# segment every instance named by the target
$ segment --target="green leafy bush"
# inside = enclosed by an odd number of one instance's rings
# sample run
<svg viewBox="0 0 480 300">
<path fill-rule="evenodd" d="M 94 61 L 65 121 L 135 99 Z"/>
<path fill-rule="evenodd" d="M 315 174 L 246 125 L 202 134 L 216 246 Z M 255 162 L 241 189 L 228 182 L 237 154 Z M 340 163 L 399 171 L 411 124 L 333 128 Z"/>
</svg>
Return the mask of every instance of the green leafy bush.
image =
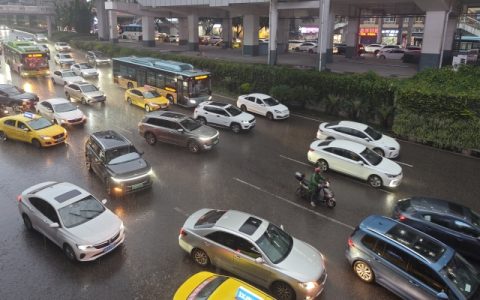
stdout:
<svg viewBox="0 0 480 300">
<path fill-rule="evenodd" d="M 252 88 L 250 84 L 251 83 L 242 83 L 239 88 L 240 93 L 243 94 L 247 94 L 251 92 Z"/>
</svg>

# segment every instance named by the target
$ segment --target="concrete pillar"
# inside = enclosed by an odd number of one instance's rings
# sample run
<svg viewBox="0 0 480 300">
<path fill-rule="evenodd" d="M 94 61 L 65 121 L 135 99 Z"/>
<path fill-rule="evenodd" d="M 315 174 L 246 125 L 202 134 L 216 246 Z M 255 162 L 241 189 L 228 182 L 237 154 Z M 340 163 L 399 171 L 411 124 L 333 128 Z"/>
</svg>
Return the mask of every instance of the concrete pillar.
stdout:
<svg viewBox="0 0 480 300">
<path fill-rule="evenodd" d="M 416 17 L 411 16 L 410 18 L 409 16 L 408 23 L 406 40 L 406 45 L 409 46 L 411 45 L 412 35 L 414 19 Z"/>
<path fill-rule="evenodd" d="M 106 10 L 105 9 L 105 1 L 101 0 L 97 0 L 95 1 L 95 5 L 97 20 L 97 27 L 98 39 L 102 41 L 105 41 L 109 39 L 108 32 L 108 15 Z"/>
<path fill-rule="evenodd" d="M 109 27 L 109 38 L 112 43 L 118 43 L 118 36 L 117 19 L 117 15 L 116 11 L 110 10 L 108 11 Z"/>
<path fill-rule="evenodd" d="M 397 18 L 399 24 L 398 25 L 397 41 L 397 45 L 402 45 L 403 32 L 404 18 L 402 17 L 398 17 L 400 18 Z"/>
<path fill-rule="evenodd" d="M 277 39 L 277 53 L 284 53 L 288 52 L 288 46 L 290 27 L 290 19 L 280 19 L 278 20 Z"/>
<path fill-rule="evenodd" d="M 379 17 L 381 18 L 378 18 L 378 26 L 377 43 L 381 45 L 383 36 L 382 33 L 384 20 L 383 17 Z"/>
<path fill-rule="evenodd" d="M 154 17 L 150 16 L 142 16 L 142 41 L 144 46 L 151 47 L 155 47 L 155 28 Z"/>
<path fill-rule="evenodd" d="M 332 11 L 330 11 L 329 16 L 329 21 L 328 34 L 327 39 L 328 37 L 326 52 L 326 62 L 328 63 L 332 63 L 333 61 L 333 39 L 335 27 L 335 13 Z"/>
<path fill-rule="evenodd" d="M 445 42 L 443 48 L 443 53 L 442 62 L 450 62 L 452 58 L 452 50 L 458 23 L 458 17 L 452 17 L 448 19 L 445 37 Z"/>
<path fill-rule="evenodd" d="M 189 34 L 189 30 L 187 18 L 179 18 L 178 21 L 179 22 L 178 26 L 179 41 L 179 45 L 186 45 L 188 44 Z"/>
<path fill-rule="evenodd" d="M 427 11 L 426 14 L 423 38 L 423 41 L 419 66 L 419 70 L 422 70 L 426 68 L 438 68 L 439 66 L 442 46 L 444 39 L 443 32 L 444 34 L 444 28 L 446 21 L 447 11 Z"/>
<path fill-rule="evenodd" d="M 221 36 L 223 40 L 223 48 L 231 48 L 232 46 L 233 35 L 232 32 L 232 20 L 229 16 L 227 17 L 222 19 L 222 25 L 221 23 L 222 29 Z"/>
<path fill-rule="evenodd" d="M 277 41 L 278 19 L 278 0 L 270 0 L 269 23 L 269 40 L 268 49 L 269 47 L 268 56 L 268 65 L 276 65 L 277 61 Z M 258 32 L 257 35 L 258 37 Z"/>
<path fill-rule="evenodd" d="M 198 26 L 199 20 L 198 15 L 194 14 L 191 14 L 187 16 L 188 22 L 188 50 L 193 51 L 198 51 L 199 49 L 199 24 Z"/>
<path fill-rule="evenodd" d="M 345 56 L 348 58 L 352 58 L 357 56 L 358 55 L 357 51 L 359 36 L 359 29 L 360 19 L 357 15 L 357 17 L 348 17 L 347 31 L 345 39 L 346 45 L 347 45 L 346 50 Z"/>
<path fill-rule="evenodd" d="M 317 67 L 319 71 L 325 70 L 326 66 L 327 58 L 327 48 L 330 43 L 331 37 L 329 34 L 331 25 L 329 20 L 331 12 L 330 11 L 330 0 L 320 0 L 319 15 L 319 27 L 317 48 L 319 61 Z"/>
<path fill-rule="evenodd" d="M 259 20 L 259 16 L 249 14 L 251 15 L 244 15 L 243 18 L 244 36 L 242 54 L 248 56 L 258 56 L 259 51 L 258 46 L 258 42 Z"/>
<path fill-rule="evenodd" d="M 50 38 L 52 37 L 53 26 L 53 22 L 52 20 L 53 16 L 47 16 L 47 37 Z"/>
</svg>

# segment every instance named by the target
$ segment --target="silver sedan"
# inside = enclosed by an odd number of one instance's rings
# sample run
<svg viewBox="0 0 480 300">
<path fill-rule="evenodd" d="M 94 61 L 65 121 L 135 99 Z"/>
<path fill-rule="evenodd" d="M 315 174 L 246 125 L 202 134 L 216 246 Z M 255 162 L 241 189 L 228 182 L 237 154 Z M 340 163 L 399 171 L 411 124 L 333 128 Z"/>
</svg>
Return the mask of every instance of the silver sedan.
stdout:
<svg viewBox="0 0 480 300">
<path fill-rule="evenodd" d="M 247 280 L 269 289 L 275 298 L 280 300 L 303 299 L 315 299 L 323 290 L 327 276 L 323 256 L 320 252 L 308 244 L 292 237 L 281 228 L 265 220 L 249 214 L 232 210 L 201 209 L 190 216 L 180 231 L 179 240 L 180 247 L 190 254 L 195 262 L 204 267 L 212 264 Z"/>
</svg>

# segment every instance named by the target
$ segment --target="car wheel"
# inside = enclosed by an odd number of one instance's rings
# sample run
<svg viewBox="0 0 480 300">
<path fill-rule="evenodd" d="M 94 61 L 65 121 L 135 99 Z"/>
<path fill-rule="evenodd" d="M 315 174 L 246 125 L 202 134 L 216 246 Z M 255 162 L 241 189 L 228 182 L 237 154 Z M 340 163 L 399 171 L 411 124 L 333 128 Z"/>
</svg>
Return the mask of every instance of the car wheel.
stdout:
<svg viewBox="0 0 480 300">
<path fill-rule="evenodd" d="M 71 261 L 76 261 L 76 256 L 74 251 L 70 245 L 66 244 L 63 247 L 63 251 L 66 257 Z"/>
<path fill-rule="evenodd" d="M 203 117 L 198 117 L 197 120 L 203 125 L 207 125 L 207 122 L 205 118 Z"/>
<path fill-rule="evenodd" d="M 130 97 L 127 98 L 127 103 L 130 105 L 132 105 L 132 101 Z"/>
<path fill-rule="evenodd" d="M 207 254 L 204 250 L 197 248 L 196 248 L 192 250 L 191 255 L 194 262 L 203 267 L 207 267 L 210 263 L 210 260 Z"/>
<path fill-rule="evenodd" d="M 86 104 L 86 102 L 85 98 L 82 97 L 81 99 L 81 103 L 84 104 Z"/>
<path fill-rule="evenodd" d="M 329 198 L 331 199 L 328 199 L 326 203 L 328 208 L 334 208 L 336 206 L 336 202 L 334 198 Z"/>
<path fill-rule="evenodd" d="M 87 159 L 86 158 L 85 165 L 88 172 L 92 172 L 92 169 L 91 162 Z"/>
<path fill-rule="evenodd" d="M 379 50 L 375 50 L 374 53 L 376 56 L 378 54 Z"/>
<path fill-rule="evenodd" d="M 375 277 L 373 271 L 369 265 L 366 262 L 362 261 L 356 261 L 353 265 L 353 269 L 356 275 L 363 281 L 367 283 L 369 283 L 373 282 Z"/>
<path fill-rule="evenodd" d="M 132 83 L 130 82 L 127 83 L 127 88 L 130 89 L 132 89 L 134 87 Z"/>
<path fill-rule="evenodd" d="M 23 214 L 22 217 L 24 224 L 27 230 L 32 231 L 33 229 L 33 228 L 30 218 L 25 214 Z"/>
<path fill-rule="evenodd" d="M 241 109 L 243 112 L 247 112 L 247 107 L 245 105 L 241 105 Z"/>
<path fill-rule="evenodd" d="M 319 168 L 320 168 L 322 172 L 324 172 L 328 171 L 329 167 L 329 166 L 328 162 L 323 159 L 321 159 L 317 161 L 317 164 Z"/>
<path fill-rule="evenodd" d="M 238 124 L 235 123 L 231 125 L 231 128 L 234 133 L 240 133 L 241 131 L 241 126 Z"/>
<path fill-rule="evenodd" d="M 65 92 L 65 96 L 67 100 L 71 101 L 71 98 L 68 92 Z"/>
<path fill-rule="evenodd" d="M 190 152 L 194 153 L 198 153 L 200 150 L 200 145 L 195 141 L 190 141 L 188 144 L 188 148 Z"/>
<path fill-rule="evenodd" d="M 383 185 L 382 180 L 379 176 L 375 175 L 371 175 L 370 177 L 369 175 L 368 181 L 369 185 L 375 188 L 379 188 Z"/>
<path fill-rule="evenodd" d="M 6 141 L 7 140 L 7 136 L 5 132 L 4 131 L 0 131 L 0 142 Z"/>
<path fill-rule="evenodd" d="M 67 83 L 65 80 L 63 83 L 64 86 L 68 84 Z"/>
<path fill-rule="evenodd" d="M 383 150 L 379 148 L 374 148 L 373 151 L 377 153 L 379 155 L 383 157 L 385 156 L 385 154 Z"/>
<path fill-rule="evenodd" d="M 42 146 L 39 140 L 35 139 L 33 139 L 31 143 L 32 143 L 32 145 L 36 148 L 41 148 Z"/>
<path fill-rule="evenodd" d="M 383 55 L 382 54 L 379 58 L 383 60 L 384 60 L 387 58 Z"/>
<path fill-rule="evenodd" d="M 51 78 L 52 83 L 55 84 L 56 83 L 54 78 Z"/>
<path fill-rule="evenodd" d="M 145 105 L 145 111 L 147 112 L 151 112 L 151 107 L 149 105 Z"/>
<path fill-rule="evenodd" d="M 174 99 L 172 95 L 167 95 L 166 99 L 167 98 L 169 100 L 170 104 L 174 104 Z"/>
<path fill-rule="evenodd" d="M 267 119 L 272 120 L 274 119 L 273 114 L 270 112 L 269 111 L 266 115 Z"/>
<path fill-rule="evenodd" d="M 296 298 L 294 290 L 287 284 L 287 283 L 278 281 L 273 283 L 271 287 L 271 291 L 274 297 L 279 300 L 292 300 Z"/>
<path fill-rule="evenodd" d="M 154 134 L 150 132 L 146 132 L 148 133 L 145 133 L 145 138 L 146 142 L 150 145 L 154 145 L 157 141 L 157 140 Z"/>
<path fill-rule="evenodd" d="M 312 51 L 314 50 L 310 49 L 309 48 L 308 53 L 312 54 L 314 52 Z"/>
</svg>

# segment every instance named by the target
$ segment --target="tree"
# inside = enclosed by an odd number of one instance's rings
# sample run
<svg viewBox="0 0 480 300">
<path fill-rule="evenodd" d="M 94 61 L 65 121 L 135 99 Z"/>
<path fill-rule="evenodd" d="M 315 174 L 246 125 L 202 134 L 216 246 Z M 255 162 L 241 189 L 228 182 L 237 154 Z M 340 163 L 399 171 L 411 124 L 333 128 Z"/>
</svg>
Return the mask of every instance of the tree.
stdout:
<svg viewBox="0 0 480 300">
<path fill-rule="evenodd" d="M 220 22 L 220 20 L 219 19 L 209 18 L 200 18 L 199 21 L 199 23 L 202 27 L 205 35 L 211 35 L 213 30 L 214 25 Z"/>
<path fill-rule="evenodd" d="M 234 32 L 234 38 L 239 38 L 243 30 L 243 21 L 242 17 L 233 17 L 232 20 L 232 27 L 233 27 L 235 31 Z"/>
<path fill-rule="evenodd" d="M 79 33 L 89 33 L 93 22 L 92 1 L 88 2 L 84 0 L 75 0 L 70 2 L 61 2 L 55 4 L 55 15 L 56 23 L 59 27 L 70 29 L 74 28 Z"/>
</svg>

